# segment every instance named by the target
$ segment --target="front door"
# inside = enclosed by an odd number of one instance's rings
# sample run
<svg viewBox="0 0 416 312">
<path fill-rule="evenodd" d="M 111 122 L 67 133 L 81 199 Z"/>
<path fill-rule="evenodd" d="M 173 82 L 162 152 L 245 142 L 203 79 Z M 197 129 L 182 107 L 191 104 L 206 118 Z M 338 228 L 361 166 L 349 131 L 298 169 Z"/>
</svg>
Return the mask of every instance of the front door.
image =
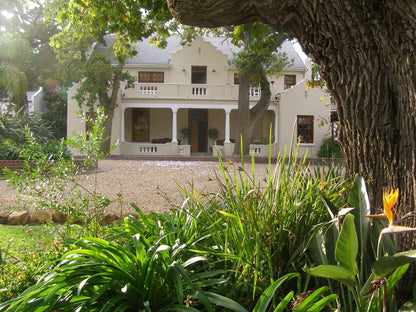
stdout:
<svg viewBox="0 0 416 312">
<path fill-rule="evenodd" d="M 208 148 L 208 138 L 207 134 L 208 126 L 208 111 L 205 109 L 190 109 L 189 112 L 189 125 L 191 140 L 191 153 L 206 153 Z"/>
</svg>

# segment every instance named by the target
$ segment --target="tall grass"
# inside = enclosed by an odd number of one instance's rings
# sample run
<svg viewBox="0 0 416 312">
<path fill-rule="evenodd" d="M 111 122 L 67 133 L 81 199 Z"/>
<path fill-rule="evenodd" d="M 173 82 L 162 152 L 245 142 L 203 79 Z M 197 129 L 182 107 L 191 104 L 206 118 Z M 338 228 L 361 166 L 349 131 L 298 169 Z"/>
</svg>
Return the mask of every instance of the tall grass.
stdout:
<svg viewBox="0 0 416 312">
<path fill-rule="evenodd" d="M 325 170 L 321 168 L 311 168 L 307 163 L 306 155 L 298 159 L 298 149 L 288 154 L 284 152 L 275 165 L 269 161 L 268 177 L 260 181 L 256 179 L 255 162 L 252 157 L 251 170 L 246 168 L 243 160 L 240 164 L 225 164 L 219 158 L 222 177 L 218 175 L 219 191 L 204 197 L 200 196 L 194 187 L 189 191 L 181 187 L 186 196 L 184 204 L 175 211 L 174 217 L 176 236 L 194 251 L 211 257 L 214 263 L 222 261 L 225 268 L 234 271 L 233 284 L 239 292 L 249 290 L 254 298 L 259 288 L 263 289 L 288 272 L 300 272 L 302 267 L 309 260 L 306 252 L 312 239 L 329 218 L 328 211 L 321 199 L 322 195 L 341 204 L 346 202 L 344 196 L 349 184 L 340 174 L 341 169 L 331 166 Z"/>
</svg>

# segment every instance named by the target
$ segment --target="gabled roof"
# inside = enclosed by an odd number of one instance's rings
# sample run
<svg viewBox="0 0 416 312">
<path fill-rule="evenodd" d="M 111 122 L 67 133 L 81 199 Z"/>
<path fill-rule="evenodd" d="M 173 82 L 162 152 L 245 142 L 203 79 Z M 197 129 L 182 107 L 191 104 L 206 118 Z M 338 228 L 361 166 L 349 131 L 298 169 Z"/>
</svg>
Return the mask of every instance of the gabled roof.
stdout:
<svg viewBox="0 0 416 312">
<path fill-rule="evenodd" d="M 160 49 L 149 43 L 149 38 L 135 44 L 138 53 L 133 57 L 127 60 L 125 64 L 136 65 L 163 66 L 168 66 L 170 63 L 171 55 L 184 47 L 180 44 L 181 39 L 177 36 L 172 36 L 167 39 L 167 45 L 165 49 Z M 231 39 L 223 37 L 204 37 L 204 40 L 210 43 L 223 53 L 227 55 L 229 64 L 231 64 L 233 59 L 233 53 L 238 53 L 241 49 L 231 43 Z M 298 54 L 289 40 L 285 40 L 279 50 L 279 51 L 284 53 L 288 56 L 289 60 L 293 60 L 292 65 L 287 68 L 293 70 L 306 71 L 307 67 Z M 112 41 L 109 37 L 106 41 Z"/>
</svg>

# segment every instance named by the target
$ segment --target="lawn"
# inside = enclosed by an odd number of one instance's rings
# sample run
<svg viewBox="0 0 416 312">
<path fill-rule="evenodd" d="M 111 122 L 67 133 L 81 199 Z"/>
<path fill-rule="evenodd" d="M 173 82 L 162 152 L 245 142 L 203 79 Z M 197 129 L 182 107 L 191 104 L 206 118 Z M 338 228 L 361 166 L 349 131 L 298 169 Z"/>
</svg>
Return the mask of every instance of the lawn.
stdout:
<svg viewBox="0 0 416 312">
<path fill-rule="evenodd" d="M 8 249 L 13 253 L 21 254 L 26 253 L 37 252 L 51 246 L 51 242 L 53 242 L 56 231 L 55 228 L 48 226 L 14 226 L 0 225 L 0 251 L 4 258 L 8 253 Z M 2 259 L 5 261 L 8 259 Z"/>
</svg>

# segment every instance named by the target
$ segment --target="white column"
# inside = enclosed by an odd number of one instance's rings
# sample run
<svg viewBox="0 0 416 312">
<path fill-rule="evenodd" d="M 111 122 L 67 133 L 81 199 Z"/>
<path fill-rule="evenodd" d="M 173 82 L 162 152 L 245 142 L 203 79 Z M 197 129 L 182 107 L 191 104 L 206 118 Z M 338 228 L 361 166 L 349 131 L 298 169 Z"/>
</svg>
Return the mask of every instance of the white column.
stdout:
<svg viewBox="0 0 416 312">
<path fill-rule="evenodd" d="M 230 143 L 230 109 L 225 109 L 226 118 L 225 119 L 225 139 L 224 143 Z"/>
<path fill-rule="evenodd" d="M 124 126 L 125 120 L 125 109 L 126 108 L 122 107 L 121 112 L 121 137 L 120 135 L 121 139 L 121 142 L 125 142 L 125 124 Z"/>
<path fill-rule="evenodd" d="M 177 139 L 177 108 L 172 108 L 172 142 L 178 142 Z"/>
<path fill-rule="evenodd" d="M 275 110 L 274 111 L 275 115 L 275 119 L 274 136 L 275 136 L 274 140 L 274 144 L 277 144 L 278 140 L 278 108 L 277 106 Z"/>
</svg>

